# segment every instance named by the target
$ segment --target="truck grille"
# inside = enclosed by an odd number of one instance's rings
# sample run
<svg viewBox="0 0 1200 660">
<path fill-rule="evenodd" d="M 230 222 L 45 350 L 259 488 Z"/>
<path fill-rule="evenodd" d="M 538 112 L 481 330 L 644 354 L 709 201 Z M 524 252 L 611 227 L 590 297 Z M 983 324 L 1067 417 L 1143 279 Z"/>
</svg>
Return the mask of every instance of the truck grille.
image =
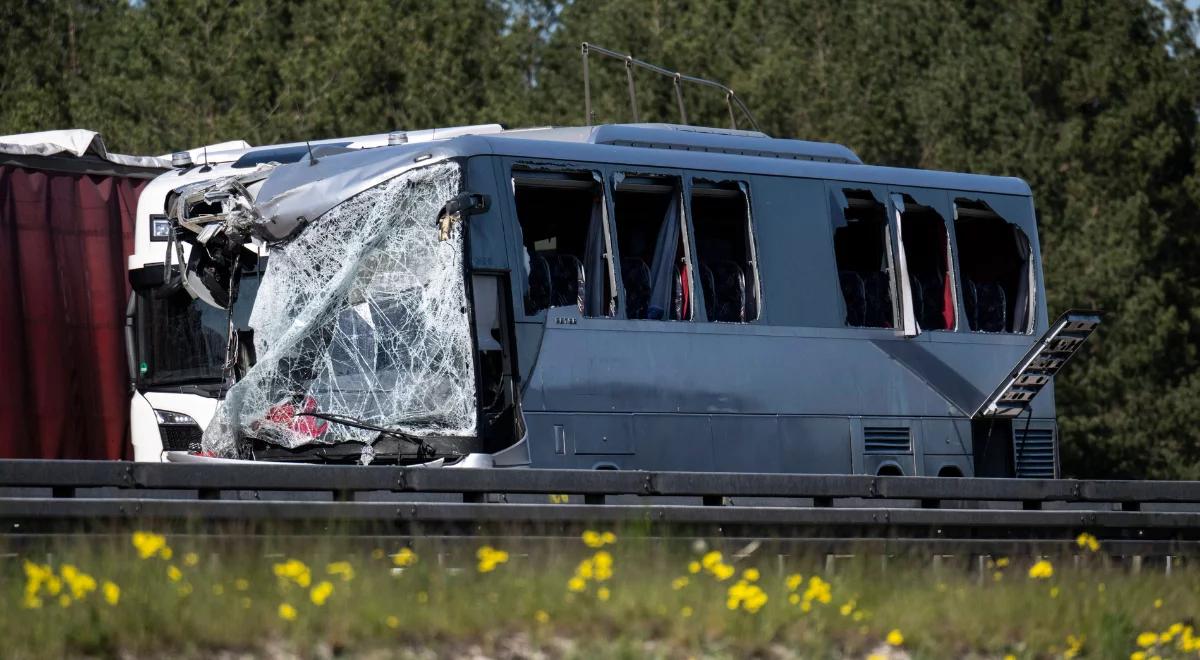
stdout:
<svg viewBox="0 0 1200 660">
<path fill-rule="evenodd" d="M 864 427 L 864 451 L 868 454 L 896 454 L 909 453 L 911 449 L 911 437 L 910 430 L 906 427 Z"/>
<path fill-rule="evenodd" d="M 192 424 L 160 424 L 159 428 L 162 439 L 164 451 L 200 451 L 202 432 L 199 426 Z"/>
<path fill-rule="evenodd" d="M 1014 434 L 1013 454 L 1016 467 L 1016 476 L 1022 478 L 1055 478 L 1055 456 L 1054 429 L 1015 429 Z"/>
</svg>

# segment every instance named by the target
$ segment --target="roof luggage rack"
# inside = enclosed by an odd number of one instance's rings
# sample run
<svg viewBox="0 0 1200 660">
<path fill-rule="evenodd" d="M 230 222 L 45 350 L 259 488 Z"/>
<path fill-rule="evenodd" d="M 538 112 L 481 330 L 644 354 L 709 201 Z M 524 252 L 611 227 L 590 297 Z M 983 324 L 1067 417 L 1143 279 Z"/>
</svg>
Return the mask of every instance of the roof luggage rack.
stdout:
<svg viewBox="0 0 1200 660">
<path fill-rule="evenodd" d="M 667 70 L 663 68 L 634 58 L 628 54 L 621 53 L 585 42 L 581 43 L 585 99 L 585 124 L 589 126 L 595 124 L 591 103 L 589 68 L 589 53 L 594 52 L 625 62 L 632 117 L 633 123 L 639 123 L 639 119 L 633 70 L 635 66 L 671 78 L 680 115 L 681 124 L 688 124 L 682 89 L 682 83 L 686 82 L 718 89 L 724 93 L 732 130 L 737 130 L 737 115 L 734 109 L 735 105 L 756 131 L 760 131 L 758 124 L 746 105 L 739 99 L 731 88 L 716 82 Z"/>
</svg>

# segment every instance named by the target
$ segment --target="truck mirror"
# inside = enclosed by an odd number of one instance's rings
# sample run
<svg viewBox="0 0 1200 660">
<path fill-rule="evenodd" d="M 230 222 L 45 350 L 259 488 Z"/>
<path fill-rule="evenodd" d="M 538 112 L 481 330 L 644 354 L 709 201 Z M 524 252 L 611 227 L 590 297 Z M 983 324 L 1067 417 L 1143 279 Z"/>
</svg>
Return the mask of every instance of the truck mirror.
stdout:
<svg viewBox="0 0 1200 660">
<path fill-rule="evenodd" d="M 490 207 L 490 199 L 487 195 L 478 193 L 463 193 L 456 196 L 447 202 L 438 216 L 439 240 L 443 241 L 448 240 L 453 224 L 461 221 L 464 216 L 486 212 Z"/>
</svg>

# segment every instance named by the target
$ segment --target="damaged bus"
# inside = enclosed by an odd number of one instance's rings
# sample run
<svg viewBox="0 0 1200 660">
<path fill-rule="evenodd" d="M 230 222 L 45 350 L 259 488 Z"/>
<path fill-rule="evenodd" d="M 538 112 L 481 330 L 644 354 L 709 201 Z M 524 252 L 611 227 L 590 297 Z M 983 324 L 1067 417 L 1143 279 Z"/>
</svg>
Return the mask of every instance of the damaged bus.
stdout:
<svg viewBox="0 0 1200 660">
<path fill-rule="evenodd" d="M 866 165 L 845 146 L 769 137 L 759 132 L 661 124 L 633 124 L 478 132 L 442 140 L 302 155 L 295 163 L 273 165 L 254 193 L 232 176 L 188 190 L 169 208 L 168 232 L 193 247 L 183 286 L 237 317 L 249 270 L 247 246 L 258 240 L 271 250 L 245 324 L 224 338 L 225 384 L 198 453 L 170 455 L 171 460 L 233 459 L 480 466 L 914 475 L 1056 477 L 1059 456 L 1052 379 L 1101 320 L 1095 311 L 1048 316 L 1032 193 L 1020 179 Z"/>
</svg>

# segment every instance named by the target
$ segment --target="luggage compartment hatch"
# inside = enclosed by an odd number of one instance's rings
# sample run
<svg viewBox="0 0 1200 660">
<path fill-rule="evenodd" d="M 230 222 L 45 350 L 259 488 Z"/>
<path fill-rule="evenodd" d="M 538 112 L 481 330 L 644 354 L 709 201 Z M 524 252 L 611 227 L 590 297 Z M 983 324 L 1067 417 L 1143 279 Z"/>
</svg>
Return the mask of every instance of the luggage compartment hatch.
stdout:
<svg viewBox="0 0 1200 660">
<path fill-rule="evenodd" d="M 971 418 L 990 417 L 1015 417 L 1026 411 L 1031 401 L 1074 355 L 1101 322 L 1102 312 L 1091 310 L 1068 310 L 1052 323 L 1044 335 L 1032 345 L 1016 366 L 974 412 Z"/>
</svg>

